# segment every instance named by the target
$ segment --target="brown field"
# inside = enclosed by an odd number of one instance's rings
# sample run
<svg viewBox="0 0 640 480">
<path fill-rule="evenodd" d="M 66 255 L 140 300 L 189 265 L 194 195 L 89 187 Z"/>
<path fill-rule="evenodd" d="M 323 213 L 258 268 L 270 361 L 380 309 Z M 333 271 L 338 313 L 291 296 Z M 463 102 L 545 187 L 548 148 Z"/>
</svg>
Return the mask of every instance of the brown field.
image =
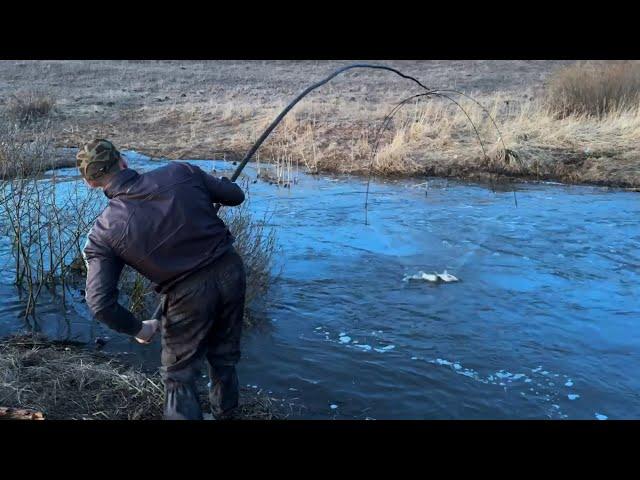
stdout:
<svg viewBox="0 0 640 480">
<path fill-rule="evenodd" d="M 466 178 L 507 177 L 631 187 L 640 187 L 640 107 L 619 107 L 597 117 L 577 112 L 559 116 L 545 93 L 553 73 L 574 63 L 569 61 L 381 61 L 417 78 L 431 88 L 458 89 L 477 98 L 495 118 L 507 149 L 514 154 L 506 155 L 498 134 L 486 115 L 469 100 L 456 97 L 476 125 L 486 150 L 485 157 L 466 115 L 454 105 L 440 98 L 408 104 L 395 118 L 373 157 L 373 147 L 382 118 L 399 101 L 420 91 L 411 83 L 388 72 L 360 70 L 341 76 L 309 95 L 292 111 L 260 150 L 260 161 L 283 159 L 315 172 L 368 173 L 370 165 L 375 175 L 431 175 Z M 47 114 L 56 146 L 74 147 L 94 137 L 105 137 L 126 148 L 157 157 L 186 158 L 241 157 L 281 108 L 303 89 L 349 61 L 1 61 L 0 66 L 0 111 L 11 113 L 16 96 L 39 91 L 53 105 Z M 26 126 L 23 134 L 28 136 L 32 127 Z"/>
</svg>

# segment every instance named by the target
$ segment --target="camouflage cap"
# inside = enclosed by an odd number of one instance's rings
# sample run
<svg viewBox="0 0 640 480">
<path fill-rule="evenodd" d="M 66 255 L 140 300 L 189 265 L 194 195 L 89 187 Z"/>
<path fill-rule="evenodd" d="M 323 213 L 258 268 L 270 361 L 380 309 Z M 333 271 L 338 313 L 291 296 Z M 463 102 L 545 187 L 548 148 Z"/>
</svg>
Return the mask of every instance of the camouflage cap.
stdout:
<svg viewBox="0 0 640 480">
<path fill-rule="evenodd" d="M 103 139 L 94 139 L 84 145 L 76 155 L 77 166 L 81 174 L 85 179 L 94 180 L 99 178 L 106 174 L 117 170 L 117 162 L 120 158 L 120 153 L 110 141 Z"/>
</svg>

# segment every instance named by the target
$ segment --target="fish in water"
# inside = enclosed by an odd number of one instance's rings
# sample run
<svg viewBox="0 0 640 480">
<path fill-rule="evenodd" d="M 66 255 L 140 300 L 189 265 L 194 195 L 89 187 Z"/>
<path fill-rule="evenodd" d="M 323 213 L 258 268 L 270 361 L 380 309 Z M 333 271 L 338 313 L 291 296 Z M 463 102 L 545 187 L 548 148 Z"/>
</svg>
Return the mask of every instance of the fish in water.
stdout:
<svg viewBox="0 0 640 480">
<path fill-rule="evenodd" d="M 421 280 L 436 283 L 444 282 L 445 283 L 456 282 L 460 280 L 453 275 L 449 274 L 446 270 L 442 273 L 426 273 L 420 270 L 417 274 L 411 275 L 405 275 L 402 281 Z"/>
</svg>

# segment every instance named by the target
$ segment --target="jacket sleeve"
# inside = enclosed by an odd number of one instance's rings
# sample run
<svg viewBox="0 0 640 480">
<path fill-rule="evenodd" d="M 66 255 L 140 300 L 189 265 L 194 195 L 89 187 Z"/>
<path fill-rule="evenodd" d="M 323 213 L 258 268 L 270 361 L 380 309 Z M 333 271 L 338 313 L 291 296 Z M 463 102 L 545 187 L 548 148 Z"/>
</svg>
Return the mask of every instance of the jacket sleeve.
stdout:
<svg viewBox="0 0 640 480">
<path fill-rule="evenodd" d="M 213 203 L 219 203 L 226 206 L 236 206 L 241 204 L 245 199 L 244 193 L 240 187 L 236 183 L 232 182 L 226 177 L 222 177 L 218 178 L 208 174 L 195 165 L 194 167 L 202 177 L 205 185 L 209 193 Z"/>
<path fill-rule="evenodd" d="M 134 335 L 138 333 L 142 327 L 142 322 L 136 318 L 130 311 L 122 307 L 118 302 L 118 293 L 117 285 L 124 263 L 113 251 L 106 242 L 96 236 L 92 230 L 88 236 L 83 252 L 87 268 L 86 292 L 85 296 L 88 308 L 97 320 L 105 324 L 111 329 L 125 334 Z"/>
</svg>

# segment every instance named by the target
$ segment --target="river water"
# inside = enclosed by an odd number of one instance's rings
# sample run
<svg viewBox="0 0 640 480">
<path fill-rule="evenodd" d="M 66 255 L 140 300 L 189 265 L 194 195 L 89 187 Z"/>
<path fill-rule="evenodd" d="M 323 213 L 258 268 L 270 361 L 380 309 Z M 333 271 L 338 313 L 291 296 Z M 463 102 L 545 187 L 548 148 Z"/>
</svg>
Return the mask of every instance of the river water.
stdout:
<svg viewBox="0 0 640 480">
<path fill-rule="evenodd" d="M 261 181 L 250 184 L 251 210 L 259 217 L 268 212 L 269 226 L 276 229 L 279 250 L 275 268 L 278 272 L 261 325 L 245 333 L 239 373 L 242 384 L 303 406 L 299 417 L 318 419 L 640 419 L 640 202 L 638 193 L 583 186 L 551 184 L 517 184 L 517 208 L 511 192 L 494 192 L 483 186 L 437 179 L 373 181 L 366 225 L 364 207 L 366 181 L 360 178 L 298 175 L 299 182 L 288 190 Z M 109 335 L 107 350 L 126 354 L 135 361 L 154 366 L 158 363 L 158 346 L 143 347 L 92 322 L 83 303 L 74 302 L 64 319 L 61 307 L 51 302 L 39 311 L 38 325 L 48 335 L 90 341 L 95 335 Z M 24 328 L 19 316 L 21 302 L 11 282 L 10 244 L 5 236 L 0 239 L 0 335 Z M 421 271 L 441 273 L 445 270 L 460 280 L 450 283 L 403 280 Z M 207 170 L 229 175 L 235 167 L 224 161 L 192 161 Z M 159 163 L 128 151 L 130 166 L 143 172 Z M 56 174 L 78 182 L 74 169 L 58 170 Z M 246 177 L 256 178 L 253 165 L 246 168 Z"/>
</svg>

